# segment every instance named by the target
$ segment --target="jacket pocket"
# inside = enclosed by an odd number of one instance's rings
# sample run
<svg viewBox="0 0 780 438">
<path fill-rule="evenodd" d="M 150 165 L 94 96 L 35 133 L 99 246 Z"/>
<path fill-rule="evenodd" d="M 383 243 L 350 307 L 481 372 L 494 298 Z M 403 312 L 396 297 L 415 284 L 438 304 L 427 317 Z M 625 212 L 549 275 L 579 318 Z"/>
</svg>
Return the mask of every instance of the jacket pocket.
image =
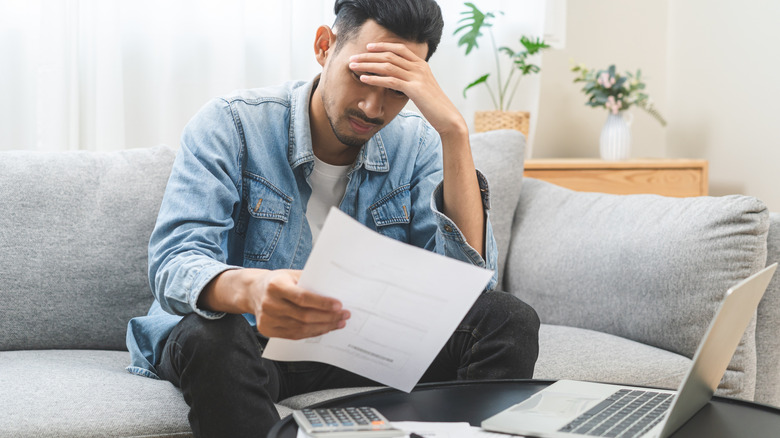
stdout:
<svg viewBox="0 0 780 438">
<path fill-rule="evenodd" d="M 411 221 L 411 207 L 410 186 L 407 184 L 393 190 L 388 194 L 383 196 L 369 208 L 378 232 L 386 236 L 405 242 L 409 242 L 409 225 Z"/>
<path fill-rule="evenodd" d="M 243 176 L 243 196 L 248 215 L 244 256 L 246 260 L 259 261 L 268 261 L 272 255 L 278 243 L 285 224 L 288 222 L 291 209 L 292 199 L 264 178 L 246 171 Z"/>
</svg>

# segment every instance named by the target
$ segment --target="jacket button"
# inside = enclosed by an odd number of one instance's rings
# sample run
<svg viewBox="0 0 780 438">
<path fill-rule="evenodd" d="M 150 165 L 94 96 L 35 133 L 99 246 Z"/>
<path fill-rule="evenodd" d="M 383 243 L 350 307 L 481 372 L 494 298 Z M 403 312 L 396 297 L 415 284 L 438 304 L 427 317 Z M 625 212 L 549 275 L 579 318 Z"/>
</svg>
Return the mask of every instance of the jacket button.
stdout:
<svg viewBox="0 0 780 438">
<path fill-rule="evenodd" d="M 444 228 L 445 231 L 449 233 L 453 232 L 453 228 L 449 225 L 445 225 Z"/>
</svg>

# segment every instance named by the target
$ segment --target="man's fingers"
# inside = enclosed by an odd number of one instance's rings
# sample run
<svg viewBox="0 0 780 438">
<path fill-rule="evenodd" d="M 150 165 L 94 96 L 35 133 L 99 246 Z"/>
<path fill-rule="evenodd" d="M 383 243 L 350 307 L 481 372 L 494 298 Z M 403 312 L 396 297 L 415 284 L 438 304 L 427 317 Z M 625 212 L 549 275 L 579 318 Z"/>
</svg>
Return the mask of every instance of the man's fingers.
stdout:
<svg viewBox="0 0 780 438">
<path fill-rule="evenodd" d="M 269 293 L 262 301 L 262 313 L 276 316 L 280 318 L 289 318 L 305 324 L 333 323 L 350 318 L 349 312 L 342 309 L 342 305 L 338 300 L 313 293 L 296 287 L 295 289 L 269 289 Z"/>
<path fill-rule="evenodd" d="M 400 43 L 380 42 L 370 43 L 365 46 L 369 52 L 391 52 L 409 61 L 414 61 L 420 59 L 411 49 L 404 44 Z"/>
<path fill-rule="evenodd" d="M 384 74 L 395 75 L 410 71 L 414 68 L 414 63 L 395 54 L 386 52 L 380 53 L 366 53 L 350 56 L 350 68 L 354 71 L 361 71 L 378 74 Z"/>
<path fill-rule="evenodd" d="M 346 320 L 341 320 L 335 323 L 305 324 L 299 321 L 288 318 L 277 318 L 271 315 L 263 315 L 257 321 L 257 330 L 267 337 L 278 337 L 288 339 L 303 339 L 322 335 L 331 331 L 344 328 L 346 324 Z"/>
<path fill-rule="evenodd" d="M 340 301 L 333 298 L 322 296 L 304 289 L 298 286 L 299 271 L 276 271 L 274 275 L 266 279 L 261 290 L 265 290 L 257 299 L 255 310 L 258 331 L 268 337 L 279 337 L 291 339 L 300 339 L 320 335 L 336 329 L 343 328 L 351 315 L 348 311 L 342 309 L 342 305 Z"/>
<path fill-rule="evenodd" d="M 405 66 L 413 65 L 414 61 L 405 58 L 393 52 L 364 52 L 350 56 L 350 62 L 382 63 L 390 63 Z"/>
<path fill-rule="evenodd" d="M 350 68 L 362 77 L 377 78 L 396 78 L 402 80 L 409 80 L 410 77 L 409 70 L 405 70 L 391 63 L 350 63 Z"/>
<path fill-rule="evenodd" d="M 291 300 L 295 305 L 306 308 L 319 309 L 326 311 L 338 311 L 342 309 L 342 305 L 340 301 L 335 299 L 310 292 L 306 290 L 294 295 Z"/>
<path fill-rule="evenodd" d="M 269 281 L 267 287 L 267 291 L 271 298 L 275 298 L 288 301 L 299 307 L 310 308 L 326 311 L 336 311 L 341 310 L 342 306 L 339 300 L 310 292 L 297 285 L 297 277 L 278 276 Z"/>
</svg>

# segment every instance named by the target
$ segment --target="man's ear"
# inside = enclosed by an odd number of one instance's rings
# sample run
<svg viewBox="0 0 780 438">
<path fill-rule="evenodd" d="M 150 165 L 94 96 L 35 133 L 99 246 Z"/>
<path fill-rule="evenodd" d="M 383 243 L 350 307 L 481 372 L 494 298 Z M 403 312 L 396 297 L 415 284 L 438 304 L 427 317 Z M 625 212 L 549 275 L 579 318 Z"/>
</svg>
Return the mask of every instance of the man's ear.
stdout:
<svg viewBox="0 0 780 438">
<path fill-rule="evenodd" d="M 335 47 L 336 36 L 329 26 L 323 25 L 317 28 L 314 46 L 315 54 L 318 63 L 322 66 L 324 66 L 328 55 L 330 53 L 331 49 Z"/>
</svg>

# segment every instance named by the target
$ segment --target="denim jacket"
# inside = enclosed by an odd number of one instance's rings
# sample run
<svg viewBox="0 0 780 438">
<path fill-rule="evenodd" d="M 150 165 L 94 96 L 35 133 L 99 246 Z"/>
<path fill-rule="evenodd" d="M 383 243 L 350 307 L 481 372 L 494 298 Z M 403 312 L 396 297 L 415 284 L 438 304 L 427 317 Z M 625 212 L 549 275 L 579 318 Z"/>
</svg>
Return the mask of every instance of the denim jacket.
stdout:
<svg viewBox="0 0 780 438">
<path fill-rule="evenodd" d="M 302 269 L 312 248 L 312 236 L 306 217 L 306 210 L 311 191 L 308 179 L 314 165 L 309 117 L 309 101 L 314 82 L 291 82 L 278 87 L 243 91 L 229 98 L 212 100 L 185 127 L 149 246 L 149 280 L 155 300 L 146 316 L 134 318 L 128 323 L 127 346 L 131 354 L 130 372 L 154 378 L 158 377 L 154 366 L 160 359 L 167 337 L 183 315 L 194 312 L 206 318 L 220 318 L 222 314 L 200 309 L 196 305 L 201 291 L 216 276 L 225 270 L 246 267 L 268 269 Z M 489 220 L 486 224 L 485 259 L 467 243 L 455 224 L 442 213 L 442 151 L 439 135 L 421 116 L 408 112 L 402 112 L 366 143 L 349 171 L 347 188 L 339 208 L 369 228 L 389 237 L 495 271 L 487 288 L 492 289 L 496 283 L 497 250 Z M 486 220 L 489 212 L 489 193 L 486 179 L 478 172 Z M 254 325 L 254 315 L 243 315 Z"/>
</svg>

